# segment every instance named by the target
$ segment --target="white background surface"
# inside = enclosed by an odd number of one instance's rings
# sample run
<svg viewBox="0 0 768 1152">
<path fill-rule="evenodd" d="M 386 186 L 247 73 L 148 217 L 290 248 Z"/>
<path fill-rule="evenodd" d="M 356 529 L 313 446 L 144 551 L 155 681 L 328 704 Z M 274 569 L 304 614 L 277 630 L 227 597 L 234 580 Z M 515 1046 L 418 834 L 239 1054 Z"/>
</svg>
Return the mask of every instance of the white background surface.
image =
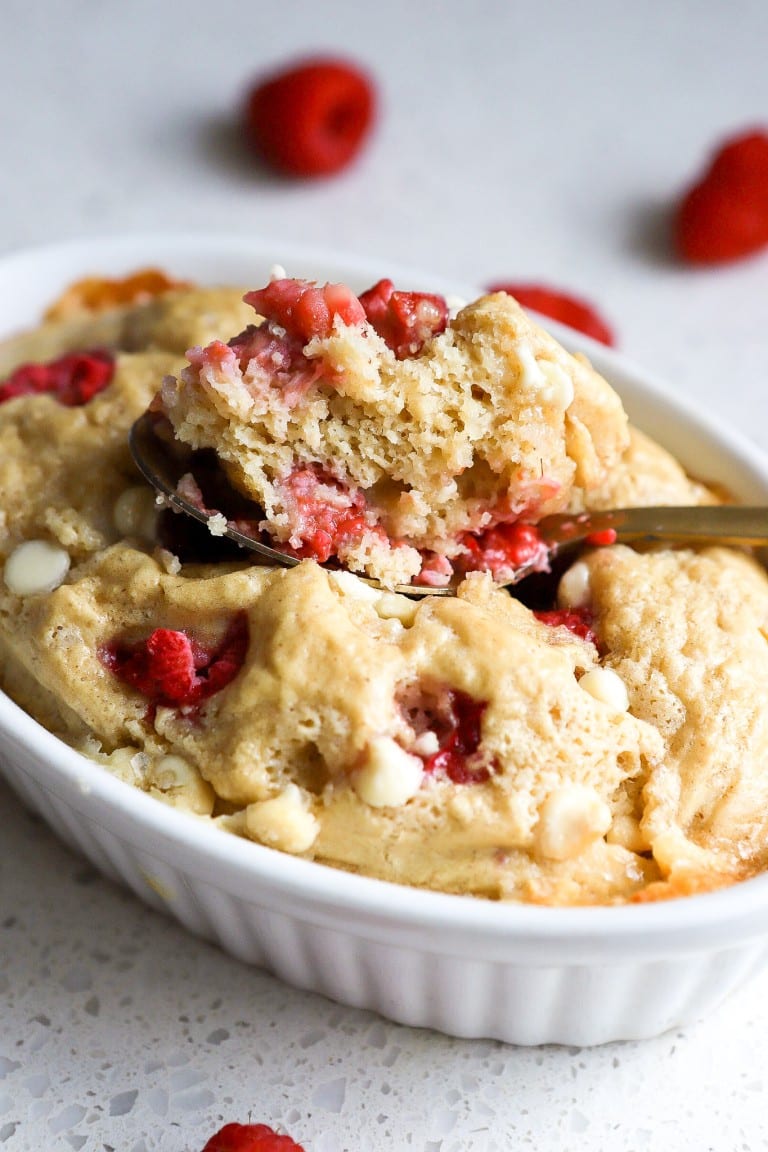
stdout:
<svg viewBox="0 0 768 1152">
<path fill-rule="evenodd" d="M 239 231 L 336 248 L 352 254 L 421 267 L 463 283 L 507 279 L 551 282 L 595 300 L 617 331 L 619 348 L 768 448 L 768 255 L 714 271 L 686 270 L 671 257 L 667 226 L 675 198 L 722 135 L 768 120 L 768 7 L 763 0 L 621 3 L 431 3 L 235 3 L 0 0 L 0 251 L 76 236 L 173 228 Z M 431 1152 L 574 1149 L 745 1152 L 767 1148 L 768 975 L 731 999 L 712 1020 L 654 1041 L 591 1050 L 515 1050 L 495 1043 L 457 1041 L 409 1030 L 286 988 L 203 945 L 92 873 L 2 790 L 0 801 L 0 1147 L 9 1152 L 72 1148 L 95 1152 L 196 1152 L 222 1121 L 247 1119 L 282 1124 L 312 1152 L 404 1149 Z M 267 66 L 315 50 L 337 50 L 367 65 L 379 81 L 382 103 L 378 132 L 358 164 L 340 177 L 317 184 L 288 184 L 265 174 L 239 149 L 233 117 L 247 82 Z"/>
</svg>

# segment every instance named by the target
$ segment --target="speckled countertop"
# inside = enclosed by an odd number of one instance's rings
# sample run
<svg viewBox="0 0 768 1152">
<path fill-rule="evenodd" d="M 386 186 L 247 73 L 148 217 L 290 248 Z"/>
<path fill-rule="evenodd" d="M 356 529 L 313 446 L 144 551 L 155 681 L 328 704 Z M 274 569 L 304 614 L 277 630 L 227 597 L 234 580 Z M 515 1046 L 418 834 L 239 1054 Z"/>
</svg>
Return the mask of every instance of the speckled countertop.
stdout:
<svg viewBox="0 0 768 1152">
<path fill-rule="evenodd" d="M 353 4 L 284 0 L 278 7 L 225 0 L 166 5 L 4 0 L 0 25 L 0 143 L 3 159 L 0 251 L 75 236 L 169 228 L 243 231 L 410 264 L 465 283 L 507 278 L 549 281 L 596 300 L 617 331 L 621 349 L 768 448 L 766 411 L 768 256 L 709 273 L 676 267 L 666 246 L 669 207 L 713 142 L 731 131 L 766 120 L 768 7 L 760 0 L 725 5 L 679 0 L 630 7 L 599 0 L 526 6 L 510 2 Z M 764 1071 L 768 1064 L 768 974 L 756 980 L 703 1024 L 650 1041 L 586 1050 L 509 1048 L 497 1043 L 459 1041 L 402 1027 L 288 988 L 199 941 L 92 872 L 0 786 L 0 1146 L 6 1151 L 197 1152 L 221 1122 L 249 1117 L 285 1127 L 312 1152 L 406 1149 L 435 1152 L 577 1149 L 612 1152 L 751 1152 L 768 1147 Z M 227 119 L 247 80 L 267 64 L 322 47 L 363 60 L 381 81 L 383 106 L 379 132 L 362 162 L 343 177 L 316 185 L 288 186 L 256 172 L 237 149 Z"/>
</svg>

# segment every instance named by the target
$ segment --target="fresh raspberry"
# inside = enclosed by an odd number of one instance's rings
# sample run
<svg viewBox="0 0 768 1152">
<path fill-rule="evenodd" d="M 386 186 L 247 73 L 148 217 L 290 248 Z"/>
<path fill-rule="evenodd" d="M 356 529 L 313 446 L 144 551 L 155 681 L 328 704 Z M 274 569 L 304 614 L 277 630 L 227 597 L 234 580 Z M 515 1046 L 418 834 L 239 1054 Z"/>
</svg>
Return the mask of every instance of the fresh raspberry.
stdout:
<svg viewBox="0 0 768 1152">
<path fill-rule="evenodd" d="M 209 1139 L 201 1152 L 304 1152 L 303 1148 L 287 1135 L 279 1135 L 269 1126 L 262 1124 L 248 1124 L 230 1123 L 223 1127 Z"/>
<path fill-rule="evenodd" d="M 712 158 L 706 179 L 753 190 L 757 195 L 761 195 L 764 202 L 768 203 L 768 133 L 760 130 L 754 130 L 729 139 L 720 147 Z"/>
<path fill-rule="evenodd" d="M 539 621 L 553 627 L 561 626 L 566 628 L 578 637 L 597 645 L 598 638 L 593 626 L 594 622 L 594 616 L 589 610 L 583 609 L 540 611 L 535 611 L 534 615 Z"/>
<path fill-rule="evenodd" d="M 382 279 L 360 296 L 360 302 L 371 325 L 400 360 L 418 355 L 427 340 L 445 330 L 448 320 L 448 307 L 444 298 L 438 295 L 415 292 L 395 291 L 392 280 Z"/>
<path fill-rule="evenodd" d="M 524 283 L 501 282 L 488 286 L 488 292 L 504 292 L 514 297 L 522 307 L 529 308 L 581 332 L 593 339 L 610 346 L 615 345 L 615 337 L 611 328 L 593 306 L 582 299 L 547 286 Z"/>
<path fill-rule="evenodd" d="M 709 264 L 729 262 L 743 258 L 757 252 L 768 244 L 768 207 L 752 193 L 711 180 L 706 180 L 692 187 L 680 204 L 675 227 L 675 239 L 679 254 L 690 263 Z"/>
<path fill-rule="evenodd" d="M 247 96 L 244 113 L 244 126 L 247 141 L 262 159 L 282 174 L 295 177 L 322 177 L 338 172 L 349 164 L 358 153 L 372 127 L 376 109 L 375 91 L 371 79 L 356 66 L 338 59 L 317 58 L 304 61 L 266 78 L 251 89 Z"/>
<path fill-rule="evenodd" d="M 247 293 L 244 298 L 271 325 L 277 325 L 290 337 L 304 344 L 315 337 L 324 338 L 329 336 L 337 316 L 344 325 L 352 326 L 364 323 L 366 317 L 362 304 L 347 286 L 340 284 L 329 284 L 319 287 L 307 281 L 295 279 L 280 279 L 271 282 L 264 288 Z"/>
<path fill-rule="evenodd" d="M 424 759 L 424 770 L 428 773 L 444 773 L 454 784 L 473 784 L 486 782 L 490 776 L 489 768 L 482 763 L 472 764 L 469 759 L 477 753 L 481 739 L 481 720 L 488 703 L 476 701 L 468 694 L 458 690 L 450 690 L 447 694 L 447 709 L 443 710 L 445 714 L 437 717 L 434 723 L 440 737 L 440 750 Z"/>
<path fill-rule="evenodd" d="M 184 632 L 161 628 L 157 629 L 145 640 L 131 644 L 116 641 L 105 645 L 100 654 L 102 663 L 119 679 L 147 697 L 154 706 L 193 707 L 222 689 L 234 679 L 243 665 L 248 644 L 248 627 L 246 614 L 241 612 L 235 616 L 221 642 L 213 649 L 207 649 Z"/>
<path fill-rule="evenodd" d="M 691 263 L 708 264 L 732 261 L 751 255 L 768 245 L 768 134 L 757 129 L 729 139 L 715 152 L 705 173 L 685 194 L 678 208 L 674 228 L 675 245 L 680 255 Z"/>
<path fill-rule="evenodd" d="M 109 351 L 98 349 L 87 352 L 71 353 L 46 363 L 29 363 L 19 366 L 0 386 L 0 403 L 22 395 L 43 394 L 52 394 L 60 404 L 71 407 L 84 405 L 109 385 L 114 375 L 115 365 L 113 356 Z"/>
</svg>

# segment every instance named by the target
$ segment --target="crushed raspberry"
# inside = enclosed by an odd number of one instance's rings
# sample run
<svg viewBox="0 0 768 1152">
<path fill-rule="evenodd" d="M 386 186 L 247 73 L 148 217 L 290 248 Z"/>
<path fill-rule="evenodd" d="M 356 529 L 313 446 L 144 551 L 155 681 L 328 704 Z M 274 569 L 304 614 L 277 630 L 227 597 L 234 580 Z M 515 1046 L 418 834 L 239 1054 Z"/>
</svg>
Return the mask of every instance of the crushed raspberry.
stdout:
<svg viewBox="0 0 768 1152">
<path fill-rule="evenodd" d="M 396 291 L 391 280 L 382 279 L 360 296 L 360 302 L 371 325 L 395 354 L 399 360 L 420 354 L 426 340 L 445 331 L 448 320 L 448 307 L 444 298 L 438 295 L 415 292 Z"/>
<path fill-rule="evenodd" d="M 155 630 L 146 640 L 130 644 L 114 641 L 106 645 L 100 653 L 101 662 L 119 679 L 147 697 L 153 705 L 171 707 L 194 707 L 227 686 L 239 672 L 243 664 L 248 644 L 248 627 L 246 614 L 241 612 L 233 618 L 221 642 L 214 649 L 206 648 L 185 632 L 161 628 Z"/>
<path fill-rule="evenodd" d="M 224 1126 L 208 1140 L 201 1152 L 304 1152 L 304 1149 L 289 1136 L 276 1133 L 271 1127 L 263 1124 L 247 1124 L 231 1123 Z"/>
<path fill-rule="evenodd" d="M 372 80 L 356 66 L 338 59 L 317 58 L 300 62 L 258 83 L 248 92 L 244 112 L 245 139 L 260 157 L 282 174 L 295 177 L 320 177 L 336 173 L 348 165 L 359 152 L 373 125 L 376 109 L 376 96 Z"/>
<path fill-rule="evenodd" d="M 321 359 L 304 357 L 302 343 L 295 338 L 275 331 L 272 323 L 259 326 L 251 326 L 228 342 L 228 347 L 233 350 L 238 360 L 241 371 L 251 387 L 279 388 L 286 407 L 292 408 L 299 404 L 309 389 L 319 378 L 333 376 L 326 368 Z"/>
<path fill-rule="evenodd" d="M 431 552 L 423 552 L 422 557 L 422 567 L 413 582 L 419 585 L 430 587 L 446 587 L 450 582 L 454 572 L 453 565 L 449 559 L 443 555 Z"/>
<path fill-rule="evenodd" d="M 463 691 L 447 688 L 437 693 L 418 686 L 409 686 L 399 701 L 406 720 L 419 738 L 430 732 L 437 737 L 439 749 L 422 757 L 425 772 L 447 776 L 454 784 L 482 784 L 490 778 L 490 769 L 478 754 L 481 741 L 481 720 L 488 703 L 477 701 Z"/>
<path fill-rule="evenodd" d="M 523 308 L 529 308 L 584 333 L 593 339 L 610 346 L 614 346 L 615 338 L 612 329 L 593 306 L 580 298 L 550 287 L 525 283 L 503 282 L 488 286 L 488 292 L 504 292 L 514 297 Z"/>
<path fill-rule="evenodd" d="M 540 611 L 535 611 L 534 615 L 539 621 L 552 627 L 564 627 L 578 637 L 597 645 L 598 637 L 594 629 L 594 615 L 587 609 Z"/>
<path fill-rule="evenodd" d="M 458 784 L 482 783 L 489 779 L 490 771 L 486 765 L 472 766 L 468 761 L 478 750 L 481 738 L 481 722 L 487 703 L 477 701 L 464 692 L 453 690 L 448 693 L 448 730 L 442 739 L 440 750 L 425 759 L 424 768 L 427 773 L 445 773 L 452 782 Z"/>
<path fill-rule="evenodd" d="M 322 564 L 334 556 L 342 556 L 368 533 L 376 533 L 385 543 L 389 540 L 381 527 L 368 521 L 365 511 L 365 497 L 359 489 L 350 489 L 325 472 L 318 464 L 295 469 L 279 486 L 287 508 L 292 531 L 288 549 L 279 543 L 273 546 L 289 551 L 300 558 L 312 558 Z"/>
<path fill-rule="evenodd" d="M 518 522 L 508 524 L 500 524 L 481 534 L 466 534 L 461 538 L 462 554 L 457 558 L 456 565 L 464 571 L 490 571 L 495 581 L 512 580 L 521 569 L 543 572 L 549 571 L 549 553 L 535 526 Z"/>
<path fill-rule="evenodd" d="M 715 153 L 702 177 L 687 191 L 678 208 L 674 228 L 674 237 L 677 250 L 684 259 L 692 263 L 707 264 L 736 260 L 752 254 L 768 245 L 768 133 L 756 129 L 727 140 Z"/>
<path fill-rule="evenodd" d="M 87 352 L 71 353 L 46 363 L 28 363 L 20 366 L 0 386 L 0 403 L 22 395 L 52 394 L 61 405 L 72 407 L 84 405 L 109 385 L 114 375 L 115 366 L 114 357 L 109 351 L 96 349 Z"/>
<path fill-rule="evenodd" d="M 304 280 L 286 278 L 273 281 L 263 288 L 247 293 L 244 298 L 271 325 L 278 325 L 287 336 L 304 344 L 314 338 L 325 338 L 330 335 L 337 317 L 347 326 L 361 325 L 365 320 L 365 314 L 362 304 L 350 289 L 342 284 L 327 284 L 319 286 Z"/>
</svg>

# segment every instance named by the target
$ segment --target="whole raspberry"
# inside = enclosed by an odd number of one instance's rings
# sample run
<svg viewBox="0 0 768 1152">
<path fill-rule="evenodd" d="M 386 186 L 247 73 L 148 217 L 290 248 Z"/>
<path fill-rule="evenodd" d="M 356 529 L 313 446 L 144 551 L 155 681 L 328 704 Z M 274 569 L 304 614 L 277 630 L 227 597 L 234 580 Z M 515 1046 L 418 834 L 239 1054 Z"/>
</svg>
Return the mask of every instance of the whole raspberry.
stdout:
<svg viewBox="0 0 768 1152">
<path fill-rule="evenodd" d="M 674 240 L 678 252 L 688 263 L 709 264 L 728 262 L 746 257 L 768 246 L 768 133 L 756 130 L 728 139 L 714 154 L 704 175 L 684 194 L 677 211 L 674 226 Z"/>
<path fill-rule="evenodd" d="M 263 160 L 282 174 L 295 177 L 319 177 L 333 174 L 347 166 L 358 153 L 370 131 L 375 117 L 376 99 L 372 81 L 363 71 L 349 62 L 332 58 L 313 58 L 298 63 L 259 82 L 248 92 L 244 113 L 244 126 L 246 139 Z"/>
<path fill-rule="evenodd" d="M 558 321 L 585 334 L 593 339 L 610 346 L 614 346 L 615 338 L 609 325 L 592 305 L 573 295 L 545 286 L 526 283 L 501 282 L 488 287 L 488 292 L 505 292 L 514 297 L 523 308 L 529 308 Z"/>
<path fill-rule="evenodd" d="M 271 1127 L 263 1124 L 248 1124 L 230 1123 L 223 1127 L 209 1139 L 201 1152 L 304 1152 L 304 1149 L 289 1136 L 276 1133 Z"/>
</svg>

